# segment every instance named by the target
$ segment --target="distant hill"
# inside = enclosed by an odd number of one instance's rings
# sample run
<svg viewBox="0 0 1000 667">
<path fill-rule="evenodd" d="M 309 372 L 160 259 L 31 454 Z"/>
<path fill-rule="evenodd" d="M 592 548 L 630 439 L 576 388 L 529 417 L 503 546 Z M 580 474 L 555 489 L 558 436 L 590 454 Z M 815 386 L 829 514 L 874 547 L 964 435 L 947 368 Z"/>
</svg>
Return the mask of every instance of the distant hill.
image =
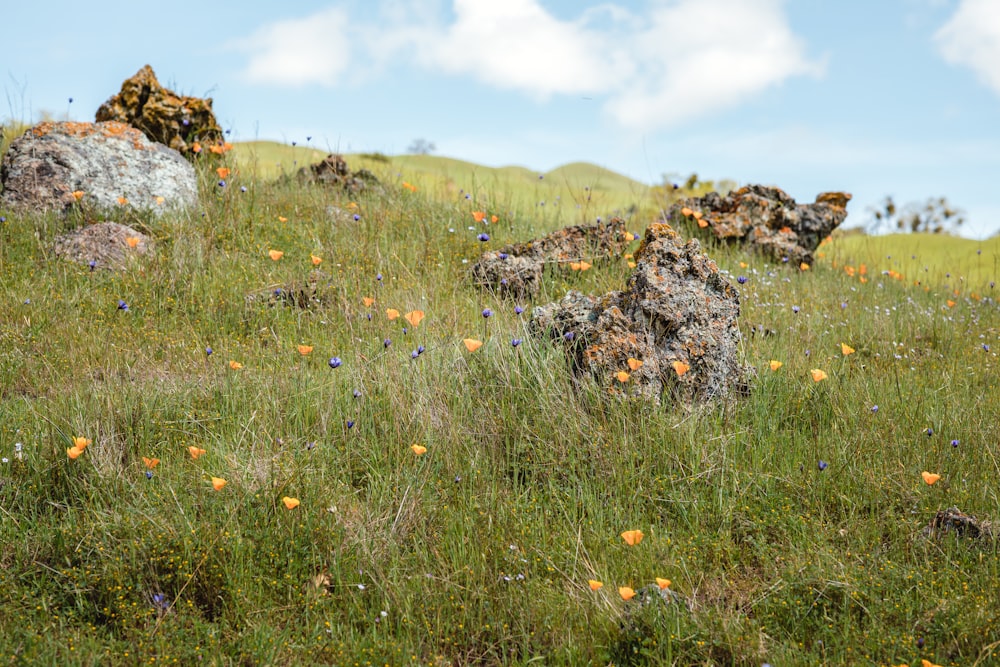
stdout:
<svg viewBox="0 0 1000 667">
<path fill-rule="evenodd" d="M 409 182 L 432 196 L 443 200 L 454 199 L 470 194 L 483 201 L 490 201 L 496 204 L 539 207 L 564 211 L 570 208 L 580 211 L 579 217 L 586 218 L 638 210 L 648 207 L 650 187 L 608 169 L 586 162 L 574 162 L 542 174 L 522 166 L 489 167 L 453 158 L 430 155 L 383 156 L 376 154 L 344 154 L 352 170 L 367 168 L 385 182 Z M 252 171 L 260 178 L 275 178 L 283 174 L 292 174 L 302 167 L 320 160 L 328 153 L 316 149 L 267 141 L 235 143 L 234 152 L 238 167 Z"/>
</svg>

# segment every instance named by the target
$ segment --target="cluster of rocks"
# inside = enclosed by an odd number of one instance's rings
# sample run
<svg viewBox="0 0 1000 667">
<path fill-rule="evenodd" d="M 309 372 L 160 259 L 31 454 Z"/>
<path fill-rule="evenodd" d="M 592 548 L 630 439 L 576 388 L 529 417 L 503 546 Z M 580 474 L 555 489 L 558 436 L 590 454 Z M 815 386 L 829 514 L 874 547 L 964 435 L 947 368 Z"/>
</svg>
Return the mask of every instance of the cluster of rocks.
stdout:
<svg viewBox="0 0 1000 667">
<path fill-rule="evenodd" d="M 162 86 L 158 81 L 152 68 L 147 64 L 133 76 L 123 82 L 120 92 L 110 98 L 100 106 L 96 114 L 96 122 L 117 121 L 139 129 L 151 140 L 165 145 L 183 154 L 197 152 L 196 147 L 223 144 L 223 134 L 212 109 L 213 99 L 181 96 Z"/>
<path fill-rule="evenodd" d="M 539 291 L 545 265 L 567 265 L 573 262 L 592 261 L 622 254 L 633 237 L 626 231 L 624 219 L 615 217 L 593 225 L 579 225 L 567 227 L 530 242 L 512 244 L 483 254 L 472 268 L 470 275 L 473 283 L 498 294 L 508 294 L 518 297 L 534 295 Z"/>
<path fill-rule="evenodd" d="M 299 169 L 296 177 L 302 182 L 313 183 L 340 188 L 350 193 L 358 193 L 368 188 L 379 184 L 377 177 L 367 169 L 362 169 L 352 172 L 343 156 L 338 154 L 330 154 L 320 162 Z"/>
<path fill-rule="evenodd" d="M 715 262 L 702 253 L 698 240 L 685 241 L 668 225 L 660 223 L 649 226 L 635 257 L 636 266 L 624 289 L 596 297 L 571 291 L 560 301 L 535 308 L 529 326 L 534 335 L 554 340 L 565 349 L 575 377 L 592 377 L 615 392 L 644 397 L 658 404 L 664 394 L 687 403 L 717 399 L 746 389 L 754 370 L 739 361 L 740 332 L 737 324 L 740 308 L 739 293 L 720 272 Z"/>
<path fill-rule="evenodd" d="M 667 221 L 676 226 L 684 224 L 697 234 L 729 243 L 741 244 L 770 258 L 776 262 L 813 263 L 813 253 L 821 241 L 843 222 L 847 215 L 846 206 L 852 195 L 841 192 L 828 192 L 818 195 L 814 204 L 796 204 L 795 200 L 779 188 L 759 185 L 749 185 L 722 196 L 715 192 L 702 197 L 685 199 L 674 204 L 668 211 Z"/>
<path fill-rule="evenodd" d="M 285 284 L 273 285 L 257 290 L 246 295 L 245 300 L 247 305 L 265 304 L 269 307 L 285 307 L 305 309 L 317 308 L 329 305 L 335 298 L 331 276 L 324 271 L 313 269 L 304 281 L 293 281 Z"/>
</svg>

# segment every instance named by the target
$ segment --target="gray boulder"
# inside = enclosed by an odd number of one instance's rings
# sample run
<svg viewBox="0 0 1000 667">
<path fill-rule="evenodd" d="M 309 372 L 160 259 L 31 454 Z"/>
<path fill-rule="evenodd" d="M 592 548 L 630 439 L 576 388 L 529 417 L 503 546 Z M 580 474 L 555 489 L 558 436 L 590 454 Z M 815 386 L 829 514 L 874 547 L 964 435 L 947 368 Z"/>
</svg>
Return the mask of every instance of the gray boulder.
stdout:
<svg viewBox="0 0 1000 667">
<path fill-rule="evenodd" d="M 197 203 L 197 179 L 194 169 L 177 151 L 150 141 L 138 130 L 122 123 L 44 122 L 31 128 L 12 143 L 0 166 L 1 201 L 7 206 L 38 210 L 65 211 L 77 204 L 100 208 L 118 208 L 124 206 L 161 212 L 171 209 L 194 207 Z"/>
<path fill-rule="evenodd" d="M 529 327 L 536 336 L 551 338 L 564 348 L 575 377 L 591 377 L 614 393 L 644 397 L 659 404 L 662 396 L 688 403 L 712 400 L 746 389 L 754 371 L 739 362 L 740 333 L 736 322 L 740 311 L 739 293 L 718 270 L 716 263 L 701 252 L 697 239 L 686 242 L 667 224 L 653 224 L 635 254 L 636 266 L 623 291 L 614 291 L 598 298 L 571 291 L 560 301 L 534 309 Z"/>
</svg>

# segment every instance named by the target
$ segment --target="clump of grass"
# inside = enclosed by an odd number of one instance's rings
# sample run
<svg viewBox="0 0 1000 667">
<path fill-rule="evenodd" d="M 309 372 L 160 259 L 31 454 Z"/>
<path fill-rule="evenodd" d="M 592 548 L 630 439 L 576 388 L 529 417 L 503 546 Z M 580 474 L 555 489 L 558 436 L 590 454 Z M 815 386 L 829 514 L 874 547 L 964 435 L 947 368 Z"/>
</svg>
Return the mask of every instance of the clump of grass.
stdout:
<svg viewBox="0 0 1000 667">
<path fill-rule="evenodd" d="M 51 240 L 69 222 L 6 211 L 0 230 L 0 506 L 3 654 L 23 663 L 105 662 L 388 663 L 736 664 L 985 663 L 994 658 L 1000 600 L 994 544 L 948 537 L 930 540 L 921 530 L 939 509 L 952 505 L 982 517 L 996 517 L 997 367 L 996 243 L 908 246 L 903 266 L 880 248 L 838 239 L 806 273 L 713 247 L 720 266 L 742 282 L 744 355 L 759 371 L 750 395 L 705 407 L 653 406 L 608 398 L 605 387 L 572 381 L 558 349 L 525 333 L 531 304 L 499 300 L 464 284 L 465 273 L 480 251 L 588 219 L 592 212 L 542 213 L 530 188 L 506 193 L 463 183 L 455 193 L 406 190 L 389 179 L 383 190 L 353 195 L 235 172 L 224 187 L 205 165 L 199 212 L 133 220 L 156 239 L 157 252 L 123 272 L 96 272 L 50 257 Z M 581 273 L 548 275 L 539 302 L 560 297 L 568 287 L 598 292 L 620 287 L 628 273 L 625 258 Z M 245 297 L 314 282 L 324 298 L 306 309 L 279 299 Z M 618 586 L 641 590 L 666 577 L 677 597 L 621 599 Z M 485 245 L 471 211 L 501 211 Z M 65 454 L 75 435 L 94 440 L 76 460 Z M 630 547 L 619 534 L 642 529 L 645 539 Z M 933 487 L 920 480 L 923 469 L 944 475 Z M 427 316 L 415 327 L 401 315 L 417 309 Z M 485 343 L 469 353 L 464 337 Z"/>
</svg>

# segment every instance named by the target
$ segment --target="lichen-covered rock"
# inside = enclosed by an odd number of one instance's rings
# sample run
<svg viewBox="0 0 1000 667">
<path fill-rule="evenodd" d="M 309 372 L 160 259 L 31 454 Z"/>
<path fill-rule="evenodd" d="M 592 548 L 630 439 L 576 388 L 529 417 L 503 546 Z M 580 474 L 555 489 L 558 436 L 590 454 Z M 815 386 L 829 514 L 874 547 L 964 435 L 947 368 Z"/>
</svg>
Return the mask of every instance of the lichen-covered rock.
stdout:
<svg viewBox="0 0 1000 667">
<path fill-rule="evenodd" d="M 124 81 L 120 92 L 107 100 L 96 112 L 96 121 L 115 121 L 127 124 L 140 130 L 150 139 L 168 146 L 184 154 L 198 151 L 196 146 L 223 145 L 223 133 L 216 120 L 212 107 L 212 99 L 181 96 L 160 85 L 152 68 L 147 64 L 132 77 Z"/>
<path fill-rule="evenodd" d="M 579 225 L 566 227 L 546 236 L 529 242 L 512 244 L 497 250 L 485 252 L 470 270 L 470 278 L 474 284 L 499 294 L 508 294 L 518 297 L 534 295 L 539 290 L 544 269 L 547 264 L 557 265 L 583 261 L 593 261 L 622 253 L 632 238 L 626 230 L 623 219 L 616 217 L 593 225 Z"/>
<path fill-rule="evenodd" d="M 686 402 L 696 402 L 723 397 L 746 388 L 753 370 L 739 363 L 740 333 L 737 324 L 740 308 L 738 291 L 719 272 L 716 263 L 701 252 L 697 239 L 686 242 L 667 224 L 652 224 L 635 256 L 636 266 L 624 290 L 593 298 L 571 290 L 561 301 L 536 308 L 529 323 L 533 334 L 557 340 L 569 356 L 574 376 L 590 376 L 612 391 L 659 401 L 664 394 Z"/>
<path fill-rule="evenodd" d="M 846 204 L 852 198 L 850 194 L 839 192 L 820 193 L 813 204 L 796 204 L 795 200 L 778 188 L 758 185 L 749 185 L 734 191 L 723 197 L 714 192 L 699 198 L 691 198 L 675 203 L 668 212 L 667 221 L 675 226 L 684 223 L 694 232 L 730 243 L 740 243 L 778 262 L 787 261 L 798 265 L 803 262 L 812 263 L 814 250 L 847 217 Z"/>
<path fill-rule="evenodd" d="M 113 222 L 103 222 L 95 224 L 88 225 L 57 237 L 54 242 L 54 251 L 55 255 L 80 264 L 87 265 L 92 269 L 122 269 L 126 267 L 130 258 L 144 255 L 152 249 L 152 241 L 148 236 L 128 226 Z"/>
<path fill-rule="evenodd" d="M 160 212 L 172 208 L 188 208 L 197 205 L 197 179 L 194 169 L 177 151 L 150 141 L 138 130 L 122 123 L 43 122 L 31 128 L 11 144 L 0 166 L 0 180 L 3 186 L 0 200 L 7 205 L 32 209 L 65 211 L 76 204 L 93 207 L 113 208 L 128 206 Z"/>
<path fill-rule="evenodd" d="M 314 269 L 310 272 L 305 281 L 293 281 L 285 284 L 269 286 L 247 294 L 245 300 L 247 305 L 265 303 L 270 307 L 290 307 L 304 309 L 319 308 L 330 305 L 336 299 L 331 276 L 323 271 Z"/>
<path fill-rule="evenodd" d="M 379 184 L 377 177 L 368 170 L 364 169 L 351 172 L 346 161 L 340 154 L 330 154 L 320 162 L 300 169 L 297 174 L 300 181 L 338 187 L 350 193 L 356 193 Z"/>
</svg>

